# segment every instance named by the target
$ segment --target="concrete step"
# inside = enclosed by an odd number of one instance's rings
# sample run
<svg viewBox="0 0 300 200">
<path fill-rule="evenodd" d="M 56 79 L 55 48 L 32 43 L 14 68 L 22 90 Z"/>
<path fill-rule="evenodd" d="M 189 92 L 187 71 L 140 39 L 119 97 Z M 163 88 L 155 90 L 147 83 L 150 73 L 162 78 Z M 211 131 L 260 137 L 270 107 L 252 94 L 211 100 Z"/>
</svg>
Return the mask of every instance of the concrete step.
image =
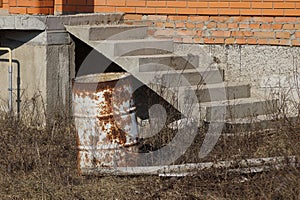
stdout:
<svg viewBox="0 0 300 200">
<path fill-rule="evenodd" d="M 204 85 L 192 86 L 185 88 L 185 96 L 188 97 L 192 95 L 196 95 L 200 103 L 201 102 L 206 102 L 227 100 L 243 98 L 247 98 L 250 97 L 251 93 L 251 86 L 248 84 L 239 84 L 229 83 L 223 82 L 225 83 L 220 83 Z"/>
<path fill-rule="evenodd" d="M 224 72 L 222 69 L 204 70 L 190 69 L 186 69 L 188 70 L 182 70 L 184 71 L 179 70 L 175 72 L 173 71 L 168 72 L 168 71 L 162 74 L 162 72 L 157 72 L 157 74 L 160 73 L 161 75 L 161 79 L 165 86 L 168 87 L 178 87 L 183 86 L 198 85 L 211 84 L 216 83 L 220 83 L 224 81 Z"/>
<path fill-rule="evenodd" d="M 143 39 L 147 37 L 147 32 L 148 28 L 147 26 L 137 25 L 127 25 L 122 24 L 118 25 L 96 25 L 68 26 L 66 27 L 67 31 L 68 31 L 77 36 L 80 38 L 84 38 L 86 40 L 96 41 L 99 40 L 122 40 Z"/>
<path fill-rule="evenodd" d="M 153 85 L 155 89 L 161 87 L 174 93 L 180 91 L 182 95 L 182 92 L 190 88 L 186 86 L 195 86 L 199 85 L 199 87 L 206 84 L 222 83 L 224 79 L 223 73 L 223 69 L 204 70 L 190 69 L 186 69 L 188 70 L 166 71 L 147 72 L 143 72 L 131 73 L 144 83 L 149 86 L 149 84 Z"/>
<path fill-rule="evenodd" d="M 261 115 L 255 117 L 241 118 L 240 118 L 232 120 L 228 120 L 224 125 L 223 132 L 226 133 L 234 134 L 239 133 L 254 133 L 258 131 L 265 130 L 277 130 L 289 127 L 296 127 L 299 122 L 298 120 L 299 118 L 293 114 L 285 116 L 279 113 L 271 113 L 273 114 Z"/>
<path fill-rule="evenodd" d="M 253 118 L 249 117 L 248 118 L 244 118 L 232 120 L 228 120 L 224 125 L 223 132 L 226 133 L 234 133 L 238 132 L 240 133 L 245 132 L 258 131 L 262 130 L 271 129 L 275 128 L 278 124 L 279 121 L 275 119 L 273 115 L 272 114 L 270 115 L 260 115 Z"/>
<path fill-rule="evenodd" d="M 139 25 L 135 26 L 123 25 L 111 25 L 109 26 L 103 26 L 91 27 L 90 30 L 90 35 L 89 39 L 93 41 L 100 40 L 125 40 L 142 39 L 146 38 L 148 36 L 147 33 L 148 27 Z"/>
<path fill-rule="evenodd" d="M 232 120 L 240 118 L 255 117 L 259 115 L 263 115 L 270 114 L 274 113 L 278 111 L 279 104 L 279 100 L 267 100 L 255 98 L 241 98 L 243 99 L 238 99 L 221 101 L 201 103 L 198 105 L 200 109 L 200 116 L 205 118 L 203 119 L 207 121 L 218 122 L 225 122 L 229 120 Z"/>
<path fill-rule="evenodd" d="M 112 58 L 116 57 L 125 56 L 148 55 L 165 54 L 167 54 L 174 51 L 173 43 L 173 40 L 169 40 L 163 39 L 162 40 L 156 39 L 138 39 L 134 40 L 116 40 L 94 41 L 89 41 L 89 44 L 100 52 L 108 57 Z"/>
<path fill-rule="evenodd" d="M 142 72 L 164 71 L 175 70 L 194 69 L 199 67 L 199 57 L 196 55 L 180 55 L 170 54 L 166 54 L 164 55 L 153 55 L 141 56 L 137 56 L 134 58 L 139 60 L 138 61 L 140 67 L 139 71 Z"/>
<path fill-rule="evenodd" d="M 250 84 L 232 84 L 224 82 L 225 83 L 220 83 L 204 85 L 183 86 L 171 87 L 166 87 L 158 84 L 150 86 L 152 90 L 161 91 L 160 95 L 166 100 L 174 105 L 183 105 L 183 108 L 189 108 L 185 104 L 191 105 L 191 104 L 208 102 L 217 101 L 229 100 L 241 98 L 250 98 Z"/>
<path fill-rule="evenodd" d="M 255 117 L 251 117 L 234 119 L 233 120 L 229 119 L 224 122 L 216 122 L 208 121 L 204 120 L 201 124 L 201 128 L 203 128 L 204 132 L 208 132 L 209 129 L 214 130 L 214 128 L 222 127 L 222 132 L 224 135 L 231 136 L 236 136 L 244 134 L 254 133 L 263 130 L 269 130 L 278 128 L 278 125 L 279 121 L 282 125 L 282 123 L 280 120 L 275 118 L 273 114 L 268 114 L 270 115 L 260 115 Z M 187 118 L 183 118 L 173 122 L 168 125 L 169 128 L 174 129 L 180 128 L 184 128 L 184 126 L 188 125 L 189 120 Z"/>
</svg>

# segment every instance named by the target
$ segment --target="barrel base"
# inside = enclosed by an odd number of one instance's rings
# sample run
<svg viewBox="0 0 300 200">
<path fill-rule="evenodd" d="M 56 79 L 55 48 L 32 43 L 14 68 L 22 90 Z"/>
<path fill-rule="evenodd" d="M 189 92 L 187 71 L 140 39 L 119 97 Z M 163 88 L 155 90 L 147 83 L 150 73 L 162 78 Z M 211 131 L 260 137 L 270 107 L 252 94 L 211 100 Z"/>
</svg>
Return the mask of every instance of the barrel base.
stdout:
<svg viewBox="0 0 300 200">
<path fill-rule="evenodd" d="M 107 171 L 114 171 L 114 168 L 121 167 L 128 167 L 135 166 L 137 165 L 138 151 L 138 146 L 132 146 L 128 147 L 123 147 L 112 149 L 90 150 L 79 150 L 78 153 L 78 158 L 79 170 L 82 175 L 86 171 L 94 170 L 96 169 L 102 171 L 100 170 Z"/>
</svg>

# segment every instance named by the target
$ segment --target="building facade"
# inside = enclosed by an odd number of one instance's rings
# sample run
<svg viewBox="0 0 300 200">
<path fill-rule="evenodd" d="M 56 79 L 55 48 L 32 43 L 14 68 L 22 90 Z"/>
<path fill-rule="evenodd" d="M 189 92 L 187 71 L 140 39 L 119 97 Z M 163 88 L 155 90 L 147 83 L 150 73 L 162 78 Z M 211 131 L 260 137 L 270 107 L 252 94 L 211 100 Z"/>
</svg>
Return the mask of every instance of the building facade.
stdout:
<svg viewBox="0 0 300 200">
<path fill-rule="evenodd" d="M 70 103 L 70 95 L 71 81 L 76 72 L 76 44 L 65 29 L 64 25 L 81 25 L 125 23 L 132 25 L 142 24 L 149 26 L 148 35 L 157 38 L 171 38 L 182 47 L 184 51 L 200 55 L 207 55 L 213 59 L 226 73 L 226 80 L 233 82 L 250 82 L 257 93 L 268 94 L 272 91 L 277 94 L 280 92 L 289 96 L 292 101 L 299 98 L 300 47 L 300 0 L 210 0 L 167 0 L 65 0 L 0 0 L 0 45 L 12 48 L 14 59 L 20 64 L 22 93 L 26 99 L 41 98 L 49 108 L 58 105 L 64 105 Z M 5 63 L 1 62 L 0 74 L 6 74 Z M 7 75 L 0 84 L 3 88 L 7 88 Z M 6 91 L 0 93 L 1 98 L 6 99 Z M 17 85 L 17 74 L 14 78 L 14 85 Z M 1 53 L 1 59 L 7 58 L 5 54 Z M 205 61 L 205 56 L 201 57 L 200 63 Z M 35 80 L 29 78 L 32 74 Z"/>
</svg>

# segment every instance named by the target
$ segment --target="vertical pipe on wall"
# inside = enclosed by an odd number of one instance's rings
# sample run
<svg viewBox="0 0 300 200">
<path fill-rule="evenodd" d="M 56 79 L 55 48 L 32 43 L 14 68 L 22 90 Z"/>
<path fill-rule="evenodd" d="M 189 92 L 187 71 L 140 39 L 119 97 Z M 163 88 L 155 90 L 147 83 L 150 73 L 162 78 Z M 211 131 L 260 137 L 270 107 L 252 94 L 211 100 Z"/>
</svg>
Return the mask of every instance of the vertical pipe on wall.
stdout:
<svg viewBox="0 0 300 200">
<path fill-rule="evenodd" d="M 9 85 L 8 89 L 9 93 L 9 103 L 8 101 L 9 112 L 12 113 L 13 109 L 12 101 L 13 97 L 12 92 L 13 88 L 12 87 L 12 70 L 13 72 L 12 65 L 12 50 L 10 48 L 4 47 L 0 47 L 0 51 L 7 51 L 9 54 L 9 58 L 8 75 Z"/>
</svg>

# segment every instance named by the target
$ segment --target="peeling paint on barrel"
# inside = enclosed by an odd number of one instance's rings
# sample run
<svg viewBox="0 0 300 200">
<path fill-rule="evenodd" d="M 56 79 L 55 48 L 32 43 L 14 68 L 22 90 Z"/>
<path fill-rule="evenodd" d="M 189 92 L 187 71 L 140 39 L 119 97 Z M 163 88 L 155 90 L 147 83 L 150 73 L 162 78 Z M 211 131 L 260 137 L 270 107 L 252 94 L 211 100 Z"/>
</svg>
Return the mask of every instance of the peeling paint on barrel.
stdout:
<svg viewBox="0 0 300 200">
<path fill-rule="evenodd" d="M 127 73 L 104 73 L 100 74 L 89 75 L 78 77 L 73 81 L 73 101 L 75 124 L 77 131 L 78 159 L 79 170 L 82 172 L 97 168 L 112 168 L 118 166 L 134 166 L 135 160 L 133 154 L 137 151 L 138 135 L 136 118 L 135 113 L 136 109 L 133 102 L 132 95 L 131 76 Z"/>
</svg>

